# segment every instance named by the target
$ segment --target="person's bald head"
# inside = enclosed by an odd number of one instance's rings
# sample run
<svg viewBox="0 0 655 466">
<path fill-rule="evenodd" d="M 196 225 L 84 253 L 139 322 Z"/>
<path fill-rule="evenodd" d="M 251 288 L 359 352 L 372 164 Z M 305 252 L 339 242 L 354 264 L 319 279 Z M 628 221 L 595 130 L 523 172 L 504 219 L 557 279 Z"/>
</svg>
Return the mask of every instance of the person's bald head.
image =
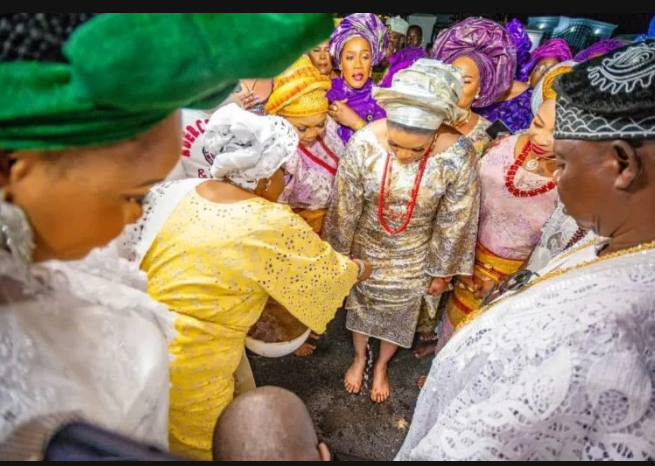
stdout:
<svg viewBox="0 0 655 466">
<path fill-rule="evenodd" d="M 320 445 L 309 413 L 303 402 L 291 392 L 276 387 L 263 387 L 236 398 L 225 410 L 218 421 L 215 429 L 213 450 L 215 461 L 313 461 L 330 460 L 326 445 Z"/>
</svg>

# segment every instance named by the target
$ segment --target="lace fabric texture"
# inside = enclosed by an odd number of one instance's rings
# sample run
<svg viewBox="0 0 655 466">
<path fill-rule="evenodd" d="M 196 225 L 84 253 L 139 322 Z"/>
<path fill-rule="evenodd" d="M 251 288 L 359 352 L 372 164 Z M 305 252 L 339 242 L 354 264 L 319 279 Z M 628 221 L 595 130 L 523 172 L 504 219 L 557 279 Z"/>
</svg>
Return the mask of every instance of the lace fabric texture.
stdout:
<svg viewBox="0 0 655 466">
<path fill-rule="evenodd" d="M 436 359 L 426 386 L 420 397 L 412 426 L 398 459 L 404 460 L 652 460 L 655 456 L 655 399 L 653 395 L 653 382 L 655 375 L 655 252 L 651 251 L 597 263 L 542 283 L 499 304 L 456 335 Z M 580 254 L 579 263 L 592 258 L 587 247 L 587 256 Z"/>
<path fill-rule="evenodd" d="M 7 447 L 15 444 L 16 438 L 23 439 L 23 444 L 37 446 L 36 437 L 47 438 L 46 431 L 57 426 L 51 420 L 82 419 L 161 447 L 167 446 L 167 429 L 169 374 L 169 359 L 164 331 L 167 312 L 140 290 L 145 282 L 131 265 L 119 258 L 113 247 L 94 253 L 84 261 L 69 264 L 55 263 L 33 267 L 33 273 L 40 285 L 37 290 L 27 291 L 20 279 L 19 267 L 8 253 L 0 252 L 0 394 L 0 459 L 28 459 L 29 447 L 12 453 Z M 34 438 L 28 441 L 30 426 L 34 426 Z M 171 339 L 172 331 L 166 331 Z"/>
</svg>

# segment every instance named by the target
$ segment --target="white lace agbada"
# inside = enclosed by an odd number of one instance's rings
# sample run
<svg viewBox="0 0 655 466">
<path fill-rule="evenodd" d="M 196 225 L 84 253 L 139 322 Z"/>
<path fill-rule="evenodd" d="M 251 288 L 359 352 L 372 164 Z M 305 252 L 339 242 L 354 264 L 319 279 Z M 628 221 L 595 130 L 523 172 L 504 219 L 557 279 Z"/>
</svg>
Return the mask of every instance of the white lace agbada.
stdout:
<svg viewBox="0 0 655 466">
<path fill-rule="evenodd" d="M 546 267 L 551 260 L 564 251 L 574 238 L 579 231 L 579 227 L 575 219 L 570 216 L 566 213 L 564 204 L 560 200 L 555 211 L 543 228 L 543 233 L 540 242 L 535 249 L 527 266 L 528 270 L 536 271 Z"/>
<path fill-rule="evenodd" d="M 411 428 L 398 460 L 636 460 L 655 459 L 655 400 L 654 396 L 655 360 L 655 252 L 650 251 L 601 262 L 544 282 L 501 303 L 457 334 L 435 360 L 427 383 L 420 397 Z M 595 247 L 588 247 L 566 259 L 565 268 L 596 257 Z M 563 259 L 557 258 L 548 267 Z"/>
<path fill-rule="evenodd" d="M 81 419 L 128 435 L 133 438 L 163 447 L 167 445 L 169 370 L 167 343 L 162 331 L 173 326 L 166 324 L 168 312 L 142 292 L 145 281 L 128 262 L 120 259 L 114 249 L 95 252 L 83 262 L 69 264 L 55 263 L 33 268 L 38 279 L 44 286 L 39 292 L 23 293 L 20 269 L 8 253 L 0 251 L 0 294 L 8 304 L 0 305 L 0 459 L 37 459 L 43 442 L 52 430 L 68 419 Z"/>
</svg>

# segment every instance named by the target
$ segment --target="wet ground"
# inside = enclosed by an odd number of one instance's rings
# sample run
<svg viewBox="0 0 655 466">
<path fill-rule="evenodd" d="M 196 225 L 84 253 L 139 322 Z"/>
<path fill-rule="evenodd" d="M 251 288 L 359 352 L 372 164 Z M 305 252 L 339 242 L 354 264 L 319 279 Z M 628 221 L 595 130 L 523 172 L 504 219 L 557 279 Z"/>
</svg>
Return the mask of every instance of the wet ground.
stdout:
<svg viewBox="0 0 655 466">
<path fill-rule="evenodd" d="M 258 386 L 273 385 L 291 390 L 305 401 L 315 422 L 319 436 L 343 460 L 366 460 L 387 461 L 393 459 L 401 446 L 412 418 L 419 391 L 415 380 L 429 370 L 430 361 L 420 362 L 413 357 L 413 353 L 407 350 L 400 350 L 390 365 L 391 400 L 383 405 L 375 405 L 370 401 L 368 389 L 358 396 L 347 394 L 343 387 L 343 377 L 352 360 L 352 344 L 350 332 L 345 329 L 345 312 L 341 311 L 331 326 L 314 356 L 307 359 L 288 357 L 276 360 L 251 357 L 251 363 Z"/>
</svg>

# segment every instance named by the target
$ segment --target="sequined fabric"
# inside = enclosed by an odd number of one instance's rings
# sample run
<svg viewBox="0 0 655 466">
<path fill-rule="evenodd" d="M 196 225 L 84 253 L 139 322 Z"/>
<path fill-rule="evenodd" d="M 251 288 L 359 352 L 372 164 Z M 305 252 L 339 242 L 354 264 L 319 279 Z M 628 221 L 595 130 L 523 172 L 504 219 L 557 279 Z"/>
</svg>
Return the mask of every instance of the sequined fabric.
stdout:
<svg viewBox="0 0 655 466">
<path fill-rule="evenodd" d="M 475 126 L 466 136 L 472 144 L 478 157 L 482 157 L 492 141 L 491 137 L 488 135 L 486 131 L 491 125 L 489 121 L 483 117 L 480 117 L 478 122 Z"/>
<path fill-rule="evenodd" d="M 347 149 L 338 173 L 334 201 L 327 216 L 324 237 L 341 253 L 371 261 L 374 270 L 371 279 L 357 285 L 349 296 L 346 306 L 349 312 L 347 326 L 349 330 L 394 343 L 402 347 L 411 347 L 419 315 L 431 277 L 443 277 L 471 273 L 473 268 L 479 204 L 479 188 L 476 156 L 470 143 L 466 138 L 462 138 L 445 153 L 432 155 L 428 163 L 418 196 L 413 217 L 407 229 L 398 236 L 389 235 L 381 226 L 378 215 L 378 199 L 387 154 L 369 127 L 356 134 Z M 393 162 L 390 209 L 398 216 L 409 201 L 419 164 L 403 165 Z"/>
<path fill-rule="evenodd" d="M 193 189 L 180 203 L 162 229 L 142 262 L 142 269 L 148 274 L 150 295 L 168 307 L 175 316 L 175 326 L 179 335 L 171 344 L 171 406 L 169 422 L 171 451 L 193 458 L 211 460 L 212 431 L 220 414 L 232 399 L 234 390 L 234 374 L 241 360 L 246 334 L 259 318 L 269 297 L 273 298 L 305 325 L 318 333 L 322 333 L 356 280 L 358 268 L 352 261 L 336 253 L 287 207 L 257 199 L 230 204 L 218 204 L 205 200 Z"/>
</svg>

